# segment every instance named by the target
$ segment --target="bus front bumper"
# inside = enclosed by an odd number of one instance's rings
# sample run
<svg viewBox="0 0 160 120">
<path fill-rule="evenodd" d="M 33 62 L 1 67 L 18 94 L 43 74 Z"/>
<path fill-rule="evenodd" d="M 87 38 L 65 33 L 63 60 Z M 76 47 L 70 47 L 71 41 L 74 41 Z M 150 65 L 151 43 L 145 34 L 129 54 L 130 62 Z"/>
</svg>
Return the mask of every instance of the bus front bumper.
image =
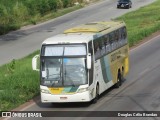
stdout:
<svg viewBox="0 0 160 120">
<path fill-rule="evenodd" d="M 41 102 L 44 103 L 58 103 L 73 102 L 88 102 L 92 100 L 92 98 L 89 92 L 90 91 L 86 91 L 81 93 L 67 94 L 59 94 L 61 95 L 50 94 L 42 93 L 41 91 Z"/>
</svg>

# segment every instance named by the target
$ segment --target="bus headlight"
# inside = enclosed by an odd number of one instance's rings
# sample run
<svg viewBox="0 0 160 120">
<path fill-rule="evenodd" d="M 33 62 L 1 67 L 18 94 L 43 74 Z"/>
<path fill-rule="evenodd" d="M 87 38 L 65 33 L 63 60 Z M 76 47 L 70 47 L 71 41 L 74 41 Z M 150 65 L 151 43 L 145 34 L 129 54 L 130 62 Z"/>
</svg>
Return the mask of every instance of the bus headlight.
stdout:
<svg viewBox="0 0 160 120">
<path fill-rule="evenodd" d="M 41 91 L 42 93 L 51 94 L 49 90 L 41 89 Z"/>
<path fill-rule="evenodd" d="M 86 88 L 82 88 L 78 89 L 78 91 L 76 92 L 81 93 L 89 90 L 88 87 Z"/>
</svg>

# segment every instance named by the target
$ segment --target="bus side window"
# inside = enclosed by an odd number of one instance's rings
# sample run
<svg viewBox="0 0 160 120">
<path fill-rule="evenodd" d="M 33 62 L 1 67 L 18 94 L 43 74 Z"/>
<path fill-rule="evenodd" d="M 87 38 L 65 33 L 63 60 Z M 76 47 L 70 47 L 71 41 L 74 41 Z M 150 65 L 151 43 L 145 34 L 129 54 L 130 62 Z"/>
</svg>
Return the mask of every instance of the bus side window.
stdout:
<svg viewBox="0 0 160 120">
<path fill-rule="evenodd" d="M 121 36 L 122 32 L 120 27 L 119 32 L 119 45 L 122 46 L 123 45 L 122 40 L 122 34 Z"/>
<path fill-rule="evenodd" d="M 126 27 L 123 28 L 124 35 L 125 45 L 127 42 L 127 36 Z"/>
<path fill-rule="evenodd" d="M 120 28 L 120 32 L 121 40 L 121 44 L 124 45 L 124 39 L 123 28 Z"/>
<path fill-rule="evenodd" d="M 112 34 L 113 39 L 112 37 L 113 40 L 113 49 L 116 49 L 117 47 L 117 46 L 116 33 L 117 32 L 113 31 Z"/>
<path fill-rule="evenodd" d="M 124 26 L 123 30 L 123 34 L 125 40 L 126 38 L 126 28 Z"/>
<path fill-rule="evenodd" d="M 119 46 L 119 31 L 117 29 L 115 32 L 115 36 L 116 48 L 120 47 Z"/>
<path fill-rule="evenodd" d="M 112 36 L 110 32 L 109 35 L 109 44 L 112 52 L 113 48 L 112 47 L 112 41 L 113 43 L 112 38 Z"/>
<path fill-rule="evenodd" d="M 127 36 L 126 32 L 126 28 L 124 27 L 122 28 L 121 29 L 121 38 L 122 44 L 123 46 L 126 42 L 126 34 Z"/>
<path fill-rule="evenodd" d="M 109 38 L 111 46 L 111 50 L 114 50 L 115 48 L 114 33 L 112 31 L 109 36 L 111 36 Z"/>
<path fill-rule="evenodd" d="M 123 26 L 122 31 L 122 35 L 124 40 L 126 36 L 125 33 L 125 28 Z"/>
<path fill-rule="evenodd" d="M 95 40 L 94 43 L 94 50 L 95 60 L 99 57 L 100 51 L 98 40 Z"/>
<path fill-rule="evenodd" d="M 100 39 L 101 52 L 101 56 L 103 56 L 105 53 L 105 46 L 104 41 L 104 37 L 103 37 L 101 38 Z"/>
<path fill-rule="evenodd" d="M 111 50 L 109 42 L 109 35 L 105 35 L 104 40 L 104 44 L 106 48 L 106 54 L 110 52 Z"/>
</svg>

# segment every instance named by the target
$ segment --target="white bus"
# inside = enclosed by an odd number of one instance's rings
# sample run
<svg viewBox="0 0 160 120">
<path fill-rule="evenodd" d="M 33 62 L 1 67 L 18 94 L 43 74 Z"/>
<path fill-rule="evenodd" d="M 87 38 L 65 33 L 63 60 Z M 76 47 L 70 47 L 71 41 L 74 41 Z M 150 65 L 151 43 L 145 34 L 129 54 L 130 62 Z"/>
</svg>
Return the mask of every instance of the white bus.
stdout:
<svg viewBox="0 0 160 120">
<path fill-rule="evenodd" d="M 41 101 L 44 103 L 74 102 L 85 102 L 92 101 L 96 102 L 99 95 L 109 88 L 114 85 L 118 88 L 122 82 L 122 78 L 127 74 L 129 70 L 128 47 L 126 27 L 124 22 L 110 21 L 106 22 L 95 22 L 89 23 L 72 28 L 65 31 L 61 34 L 52 37 L 45 40 L 42 44 L 40 55 L 40 69 L 37 69 L 37 62 L 38 54 L 32 60 L 32 69 L 40 71 L 40 87 Z"/>
</svg>

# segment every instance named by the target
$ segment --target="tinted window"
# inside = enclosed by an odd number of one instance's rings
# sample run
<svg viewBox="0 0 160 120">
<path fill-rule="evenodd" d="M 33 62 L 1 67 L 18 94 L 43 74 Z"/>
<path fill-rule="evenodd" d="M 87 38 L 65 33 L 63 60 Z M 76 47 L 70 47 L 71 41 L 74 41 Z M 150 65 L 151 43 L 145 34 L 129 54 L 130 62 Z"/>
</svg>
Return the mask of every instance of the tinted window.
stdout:
<svg viewBox="0 0 160 120">
<path fill-rule="evenodd" d="M 119 0 L 119 2 L 129 2 L 131 0 Z"/>
<path fill-rule="evenodd" d="M 94 41 L 94 49 L 95 59 L 97 59 L 105 55 L 114 50 L 115 50 L 123 45 L 127 43 L 127 36 L 126 27 L 121 27 L 123 28 L 120 28 L 114 31 L 107 34 L 102 37 L 95 40 Z"/>
</svg>

